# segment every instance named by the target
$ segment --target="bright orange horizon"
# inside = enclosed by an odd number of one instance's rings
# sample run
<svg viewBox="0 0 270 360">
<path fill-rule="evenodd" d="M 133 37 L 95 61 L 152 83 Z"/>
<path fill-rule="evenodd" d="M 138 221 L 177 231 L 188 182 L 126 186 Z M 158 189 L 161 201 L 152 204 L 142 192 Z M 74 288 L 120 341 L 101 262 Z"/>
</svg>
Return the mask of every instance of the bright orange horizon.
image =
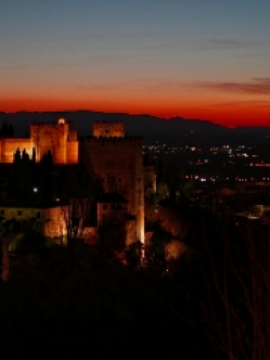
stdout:
<svg viewBox="0 0 270 360">
<path fill-rule="evenodd" d="M 137 105 L 132 103 L 123 105 L 116 103 L 114 104 L 110 102 L 106 103 L 94 102 L 89 107 L 89 102 L 79 102 L 65 101 L 64 99 L 54 100 L 22 100 L 18 99 L 9 101 L 1 102 L 0 112 L 18 112 L 22 111 L 35 112 L 58 112 L 86 110 L 86 111 L 126 113 L 135 115 L 144 114 L 163 118 L 182 117 L 186 119 L 191 119 L 208 120 L 214 123 L 228 127 L 247 126 L 252 127 L 261 126 L 270 127 L 270 113 L 268 107 L 258 106 L 254 106 L 254 104 L 248 104 L 229 106 L 219 104 L 218 106 L 207 106 L 202 104 L 197 108 L 191 104 L 188 106 L 174 106 L 168 107 L 156 106 L 153 104 L 149 104 L 142 106 Z"/>
</svg>

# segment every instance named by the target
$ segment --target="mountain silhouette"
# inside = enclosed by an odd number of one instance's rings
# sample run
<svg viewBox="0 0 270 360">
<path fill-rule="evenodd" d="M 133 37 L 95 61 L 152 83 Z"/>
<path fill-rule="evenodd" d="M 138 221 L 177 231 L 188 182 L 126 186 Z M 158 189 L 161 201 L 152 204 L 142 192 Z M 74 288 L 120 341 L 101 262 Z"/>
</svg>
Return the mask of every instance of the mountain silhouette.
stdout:
<svg viewBox="0 0 270 360">
<path fill-rule="evenodd" d="M 270 127 L 264 128 L 242 128 L 230 129 L 224 126 L 216 124 L 210 121 L 197 119 L 187 119 L 180 117 L 176 117 L 165 119 L 158 117 L 145 114 L 138 115 L 134 115 L 123 113 L 110 113 L 82 110 L 77 111 L 41 112 L 29 112 L 25 111 L 10 113 L 0 112 L 0 122 L 5 121 L 12 123 L 15 131 L 15 137 L 25 137 L 29 136 L 29 125 L 34 122 L 44 122 L 55 123 L 59 117 L 63 117 L 68 121 L 73 122 L 78 132 L 80 137 L 92 135 L 92 125 L 94 121 L 124 121 L 126 126 L 126 134 L 129 136 L 142 136 L 145 143 L 162 142 L 169 144 L 202 144 L 223 144 L 226 142 L 239 142 L 241 138 L 244 141 L 254 142 L 258 138 L 266 138 L 270 133 Z"/>
</svg>

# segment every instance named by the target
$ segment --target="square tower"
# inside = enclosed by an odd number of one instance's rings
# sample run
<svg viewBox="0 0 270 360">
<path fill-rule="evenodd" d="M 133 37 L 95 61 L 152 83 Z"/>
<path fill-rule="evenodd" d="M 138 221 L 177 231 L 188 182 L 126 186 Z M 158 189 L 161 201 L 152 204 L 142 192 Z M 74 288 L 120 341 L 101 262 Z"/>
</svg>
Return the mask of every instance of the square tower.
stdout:
<svg viewBox="0 0 270 360">
<path fill-rule="evenodd" d="M 93 125 L 93 129 L 92 133 L 94 137 L 124 137 L 125 135 L 125 126 L 124 122 L 109 122 L 101 121 L 99 122 L 94 122 Z"/>
<path fill-rule="evenodd" d="M 105 193 L 117 193 L 127 199 L 127 216 L 128 226 L 127 243 L 129 244 L 138 240 L 144 243 L 144 179 L 142 149 L 142 138 L 138 137 L 132 138 L 124 136 L 124 123 L 110 123 L 107 128 L 107 123 L 102 123 L 98 127 L 99 123 L 95 123 L 93 130 L 93 134 L 102 134 L 96 130 L 105 131 L 106 129 L 111 132 L 101 135 L 83 138 L 80 142 L 79 149 L 80 161 L 83 162 L 90 175 L 102 188 Z M 114 129 L 119 129 L 119 137 L 115 136 L 109 136 L 109 134 L 115 134 Z"/>
<path fill-rule="evenodd" d="M 43 156 L 47 154 L 50 151 L 52 155 L 54 164 L 74 164 L 78 163 L 78 150 L 77 131 L 70 129 L 70 124 L 66 122 L 64 118 L 60 118 L 56 124 L 42 123 L 35 123 L 30 125 L 30 137 L 32 141 L 33 146 L 36 150 L 36 161 L 40 162 Z"/>
</svg>

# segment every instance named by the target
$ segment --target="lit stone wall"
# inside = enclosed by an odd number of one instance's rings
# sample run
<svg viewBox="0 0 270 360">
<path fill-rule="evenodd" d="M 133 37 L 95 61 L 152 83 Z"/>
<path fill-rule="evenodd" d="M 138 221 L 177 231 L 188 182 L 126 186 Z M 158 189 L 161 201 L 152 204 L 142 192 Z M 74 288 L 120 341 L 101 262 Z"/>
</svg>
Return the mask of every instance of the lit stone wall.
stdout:
<svg viewBox="0 0 270 360">
<path fill-rule="evenodd" d="M 69 221 L 68 217 L 70 213 L 68 206 L 56 206 L 58 207 L 53 207 L 44 209 L 44 217 L 45 221 L 44 230 L 44 235 L 51 238 L 55 237 L 59 237 L 67 235 L 67 225 Z"/>
<path fill-rule="evenodd" d="M 32 155 L 34 145 L 33 144 L 32 139 L 25 139 L 13 138 L 7 139 L 9 138 L 5 138 L 0 140 L 0 155 L 1 163 L 11 163 L 13 162 L 14 154 L 18 148 L 21 152 L 25 149 L 29 156 L 31 157 Z"/>
<path fill-rule="evenodd" d="M 125 124 L 122 122 L 94 122 L 93 125 L 93 129 L 92 133 L 94 137 L 124 137 L 125 135 Z"/>
<path fill-rule="evenodd" d="M 67 164 L 77 164 L 78 162 L 78 157 L 79 145 L 78 141 L 68 141 L 66 145 L 66 160 Z"/>
<path fill-rule="evenodd" d="M 0 159 L 1 163 L 13 163 L 14 154 L 18 148 L 21 152 L 25 149 L 31 159 L 34 147 L 36 151 L 36 161 L 40 162 L 41 158 L 50 151 L 52 155 L 54 164 L 76 164 L 78 161 L 78 148 L 77 131 L 73 129 L 70 131 L 70 125 L 63 119 L 59 119 L 56 124 L 48 124 L 38 123 L 30 125 L 30 139 L 25 139 L 13 138 L 0 140 Z"/>
<path fill-rule="evenodd" d="M 40 234 L 50 238 L 63 236 L 67 235 L 67 217 L 70 212 L 69 211 L 68 206 L 56 206 L 48 208 L 30 207 L 22 207 L 0 206 L 0 212 L 1 216 L 8 220 L 14 219 L 20 222 L 29 222 L 37 232 L 41 233 Z"/>
<path fill-rule="evenodd" d="M 33 141 L 37 154 L 37 161 L 39 162 L 45 154 L 49 151 L 51 151 L 53 158 L 53 162 L 56 164 L 61 164 L 78 163 L 78 142 L 74 130 L 72 132 L 71 136 L 72 141 L 68 141 L 69 139 L 69 124 L 64 122 L 59 122 L 59 120 L 57 124 L 30 124 L 30 135 Z"/>
</svg>

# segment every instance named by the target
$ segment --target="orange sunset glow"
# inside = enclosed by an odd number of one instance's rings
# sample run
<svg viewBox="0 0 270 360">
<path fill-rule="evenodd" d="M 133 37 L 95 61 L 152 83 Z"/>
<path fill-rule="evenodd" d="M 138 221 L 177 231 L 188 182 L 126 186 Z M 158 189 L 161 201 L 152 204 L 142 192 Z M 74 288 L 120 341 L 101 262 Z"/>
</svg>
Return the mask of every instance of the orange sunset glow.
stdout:
<svg viewBox="0 0 270 360">
<path fill-rule="evenodd" d="M 137 114 L 147 114 L 165 118 L 177 117 L 178 116 L 189 119 L 206 119 L 228 127 L 245 126 L 270 126 L 269 109 L 269 105 L 264 104 L 264 102 L 247 102 L 227 104 L 206 104 L 198 100 L 191 100 L 182 105 L 172 101 L 165 105 L 161 101 L 149 100 L 144 102 L 143 100 L 137 103 L 131 99 L 122 102 L 109 99 L 106 101 L 95 100 L 89 101 L 70 99 L 53 98 L 52 100 L 48 99 L 34 99 L 17 99 L 2 101 L 3 105 L 0 110 L 7 112 L 27 111 L 32 112 L 68 111 L 85 110 L 105 112 L 111 112 Z"/>
<path fill-rule="evenodd" d="M 241 3 L 230 0 L 225 2 L 209 1 L 207 5 L 196 1 L 158 1 L 149 0 L 130 4 L 120 1 L 115 5 L 110 2 L 83 1 L 78 5 L 56 4 L 45 7 L 40 3 L 15 1 L 0 2 L 0 10 L 5 16 L 0 23 L 0 33 L 5 35 L 0 42 L 1 65 L 0 70 L 0 111 L 6 112 L 27 111 L 75 111 L 80 109 L 97 111 L 155 115 L 166 118 L 178 116 L 190 119 L 204 119 L 230 127 L 241 126 L 270 126 L 270 77 L 269 72 L 270 54 L 269 1 L 261 0 L 260 4 L 247 0 L 244 8 Z"/>
</svg>

